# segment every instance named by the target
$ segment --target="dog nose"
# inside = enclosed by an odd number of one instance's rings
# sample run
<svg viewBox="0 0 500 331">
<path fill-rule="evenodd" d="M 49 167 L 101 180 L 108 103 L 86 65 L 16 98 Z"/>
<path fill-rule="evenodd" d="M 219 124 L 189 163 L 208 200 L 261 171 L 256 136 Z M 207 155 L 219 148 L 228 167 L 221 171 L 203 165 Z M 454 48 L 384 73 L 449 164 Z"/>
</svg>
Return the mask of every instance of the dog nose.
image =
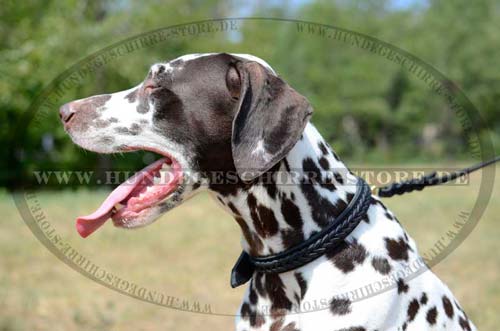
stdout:
<svg viewBox="0 0 500 331">
<path fill-rule="evenodd" d="M 67 103 L 60 107 L 59 113 L 60 117 L 60 118 L 63 123 L 63 124 L 67 125 L 73 117 L 75 113 L 75 112 L 72 106 L 71 108 L 71 103 Z"/>
</svg>

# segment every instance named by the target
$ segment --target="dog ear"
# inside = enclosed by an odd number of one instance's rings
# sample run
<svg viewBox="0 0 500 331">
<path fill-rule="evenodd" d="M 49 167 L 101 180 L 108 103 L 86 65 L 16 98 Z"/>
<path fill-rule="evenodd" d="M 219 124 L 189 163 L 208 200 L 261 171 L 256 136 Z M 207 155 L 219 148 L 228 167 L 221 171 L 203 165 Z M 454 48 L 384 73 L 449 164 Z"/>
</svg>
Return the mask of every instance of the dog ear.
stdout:
<svg viewBox="0 0 500 331">
<path fill-rule="evenodd" d="M 238 62 L 235 67 L 238 71 L 240 84 L 239 89 L 239 107 L 232 126 L 232 154 L 236 170 L 242 180 L 252 180 L 268 170 L 285 157 L 298 141 L 312 113 L 312 108 L 306 98 L 297 92 L 280 78 L 271 73 L 261 65 L 256 62 Z"/>
</svg>

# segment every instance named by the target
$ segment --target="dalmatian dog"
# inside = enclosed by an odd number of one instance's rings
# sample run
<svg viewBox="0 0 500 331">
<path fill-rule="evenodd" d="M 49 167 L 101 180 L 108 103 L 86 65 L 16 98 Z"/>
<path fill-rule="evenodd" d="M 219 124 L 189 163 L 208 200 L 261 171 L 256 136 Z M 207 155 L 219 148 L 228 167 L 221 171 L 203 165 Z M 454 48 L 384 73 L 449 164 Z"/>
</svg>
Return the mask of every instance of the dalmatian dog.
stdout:
<svg viewBox="0 0 500 331">
<path fill-rule="evenodd" d="M 154 64 L 142 83 L 126 91 L 95 96 L 70 102 L 60 107 L 60 116 L 66 131 L 77 145 L 98 153 L 112 153 L 142 150 L 154 152 L 161 157 L 116 188 L 95 212 L 77 219 L 77 230 L 85 238 L 111 218 L 116 227 L 131 228 L 145 226 L 198 192 L 208 190 L 220 205 L 232 215 L 241 228 L 243 249 L 251 256 L 265 256 L 280 253 L 302 242 L 323 229 L 343 211 L 354 196 L 356 179 L 309 121 L 313 109 L 307 99 L 282 80 L 266 62 L 252 55 L 211 53 L 182 56 L 169 62 Z M 385 330 L 476 330 L 448 288 L 428 269 L 417 251 L 417 247 L 396 218 L 376 196 L 372 196 L 366 216 L 339 246 L 301 267 L 282 273 L 254 272 L 236 317 L 236 330 L 380 331 Z M 308 178 L 316 174 L 314 182 L 293 179 Z"/>
</svg>

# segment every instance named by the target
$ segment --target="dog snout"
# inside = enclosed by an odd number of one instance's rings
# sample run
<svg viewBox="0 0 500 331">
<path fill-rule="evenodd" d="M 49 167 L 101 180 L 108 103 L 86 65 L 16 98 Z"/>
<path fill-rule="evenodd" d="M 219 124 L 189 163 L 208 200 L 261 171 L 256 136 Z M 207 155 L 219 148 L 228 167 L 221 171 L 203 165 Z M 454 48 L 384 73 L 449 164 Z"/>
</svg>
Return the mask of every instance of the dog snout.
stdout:
<svg viewBox="0 0 500 331">
<path fill-rule="evenodd" d="M 70 122 L 73 117 L 74 117 L 75 111 L 74 107 L 72 107 L 71 102 L 69 103 L 67 103 L 60 107 L 59 112 L 60 118 L 63 123 L 65 126 L 69 125 Z"/>
</svg>

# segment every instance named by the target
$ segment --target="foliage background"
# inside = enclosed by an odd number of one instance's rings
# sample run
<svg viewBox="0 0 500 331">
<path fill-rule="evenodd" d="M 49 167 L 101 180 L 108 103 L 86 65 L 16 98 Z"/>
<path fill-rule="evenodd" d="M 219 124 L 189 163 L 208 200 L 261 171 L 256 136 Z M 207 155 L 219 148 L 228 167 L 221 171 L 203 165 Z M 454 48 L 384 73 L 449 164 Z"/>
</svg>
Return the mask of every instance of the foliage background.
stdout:
<svg viewBox="0 0 500 331">
<path fill-rule="evenodd" d="M 500 30 L 500 2 L 492 0 L 466 1 L 403 0 L 307 1 L 258 1 L 249 3 L 241 1 L 155 1 L 139 2 L 124 0 L 96 1 L 4 1 L 0 10 L 0 139 L 7 148 L 0 149 L 0 185 L 14 187 L 33 182 L 32 170 L 68 170 L 128 166 L 135 170 L 143 166 L 144 155 L 101 156 L 76 148 L 65 134 L 59 122 L 56 109 L 46 117 L 39 130 L 25 129 L 26 119 L 22 116 L 39 92 L 61 72 L 90 54 L 124 38 L 157 28 L 213 17 L 242 16 L 287 17 L 334 25 L 370 35 L 405 49 L 436 68 L 458 85 L 478 108 L 487 125 L 476 127 L 485 135 L 490 133 L 497 146 L 500 141 L 500 72 Z M 300 92 L 308 97 L 315 109 L 313 121 L 345 160 L 376 163 L 470 159 L 460 123 L 441 97 L 432 92 L 420 81 L 393 63 L 362 50 L 338 42 L 311 37 L 283 24 L 255 22 L 240 22 L 238 32 L 170 40 L 121 58 L 97 70 L 94 75 L 64 95 L 64 101 L 125 89 L 135 85 L 143 79 L 152 63 L 195 52 L 233 52 L 252 53 L 265 59 Z M 16 144 L 22 137 L 22 145 Z"/>
<path fill-rule="evenodd" d="M 24 114 L 37 95 L 57 76 L 78 61 L 112 43 L 153 29 L 210 18 L 248 16 L 285 17 L 328 24 L 367 34 L 402 48 L 438 69 L 459 86 L 476 106 L 486 124 L 477 128 L 484 135 L 490 135 L 498 153 L 500 140 L 500 4 L 497 0 L 455 1 L 419 0 L 296 0 L 284 1 L 194 0 L 148 1 L 112 0 L 108 1 L 76 0 L 17 1 L 3 0 L 0 4 L 0 142 L 0 185 L 14 188 L 33 183 L 33 170 L 57 170 L 100 169 L 104 167 L 140 169 L 148 158 L 142 153 L 112 156 L 104 156 L 84 151 L 73 144 L 63 130 L 55 107 L 36 130 L 28 125 Z M 385 59 L 341 43 L 302 35 L 283 24 L 254 22 L 240 25 L 237 33 L 172 40 L 124 57 L 98 70 L 65 95 L 61 103 L 91 95 L 127 89 L 141 81 L 152 63 L 194 52 L 232 52 L 251 53 L 266 59 L 281 75 L 310 100 L 316 110 L 312 120 L 347 164 L 367 165 L 440 163 L 464 166 L 472 162 L 459 122 L 442 98 L 429 91 L 424 84 Z M 92 238 L 82 240 L 74 230 L 73 219 L 97 207 L 108 192 L 85 187 L 77 191 L 37 192 L 47 217 L 68 241 L 100 265 L 135 282 L 182 298 L 212 303 L 221 312 L 235 312 L 244 289 L 228 290 L 228 273 L 240 251 L 238 226 L 203 194 L 164 215 L 156 224 L 137 231 L 120 231 L 108 225 Z M 89 330 L 232 329 L 234 318 L 188 314 L 158 307 L 117 294 L 70 270 L 39 243 L 22 220 L 8 193 L 0 189 L 0 330 Z M 495 330 L 500 322 L 497 308 L 500 304 L 498 220 L 500 188 L 496 185 L 489 205 L 479 225 L 454 253 L 433 269 L 451 288 L 480 330 Z M 423 253 L 433 248 L 436 240 L 451 227 L 460 211 L 471 209 L 477 195 L 481 175 L 478 171 L 471 177 L 471 185 L 438 187 L 407 197 L 390 199 L 387 204 L 398 216 Z"/>
</svg>

